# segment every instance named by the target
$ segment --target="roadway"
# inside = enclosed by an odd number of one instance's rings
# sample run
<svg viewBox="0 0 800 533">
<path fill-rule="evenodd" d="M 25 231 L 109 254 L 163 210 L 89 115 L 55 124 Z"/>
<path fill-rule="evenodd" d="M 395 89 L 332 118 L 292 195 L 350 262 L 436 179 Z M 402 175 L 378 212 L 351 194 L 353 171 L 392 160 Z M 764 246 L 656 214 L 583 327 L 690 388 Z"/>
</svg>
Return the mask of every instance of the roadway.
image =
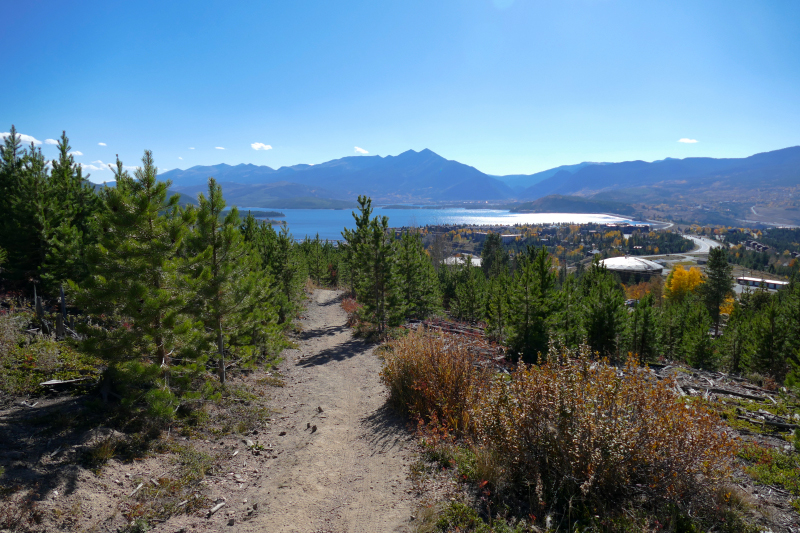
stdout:
<svg viewBox="0 0 800 533">
<path fill-rule="evenodd" d="M 703 237 L 699 237 L 684 235 L 684 237 L 688 238 L 695 242 L 698 247 L 690 252 L 685 253 L 696 254 L 701 255 L 708 254 L 711 248 L 716 248 L 721 246 L 721 242 Z"/>
</svg>

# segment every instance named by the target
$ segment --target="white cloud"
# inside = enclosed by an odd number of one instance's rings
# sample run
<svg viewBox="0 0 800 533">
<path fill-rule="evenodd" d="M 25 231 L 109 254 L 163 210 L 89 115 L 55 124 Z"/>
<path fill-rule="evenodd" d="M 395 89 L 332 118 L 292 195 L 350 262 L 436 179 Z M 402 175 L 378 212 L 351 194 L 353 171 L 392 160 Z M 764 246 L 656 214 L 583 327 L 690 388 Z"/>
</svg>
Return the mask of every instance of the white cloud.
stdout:
<svg viewBox="0 0 800 533">
<path fill-rule="evenodd" d="M 135 170 L 140 167 L 138 167 L 134 165 L 130 166 L 123 166 L 124 169 L 129 170 Z"/>
<path fill-rule="evenodd" d="M 679 143 L 683 143 L 692 144 L 697 143 L 699 142 L 695 139 L 686 138 L 682 138 L 678 140 Z"/>
<path fill-rule="evenodd" d="M 108 169 L 104 166 L 98 166 L 97 166 L 93 164 L 88 164 L 80 163 L 80 165 L 84 170 L 95 171 L 103 171 Z M 102 165 L 102 161 L 97 161 L 94 163 L 101 163 L 101 165 Z"/>
<path fill-rule="evenodd" d="M 256 143 L 252 143 L 251 146 L 254 150 L 271 150 L 272 146 L 257 142 Z"/>
<path fill-rule="evenodd" d="M 216 149 L 221 150 L 225 150 L 225 148 L 224 147 L 220 147 L 219 146 L 215 147 Z"/>
<path fill-rule="evenodd" d="M 85 155 L 81 152 L 76 150 L 69 153 L 71 155 L 78 156 L 82 156 Z"/>
<path fill-rule="evenodd" d="M 92 164 L 94 164 L 107 165 L 101 160 L 95 160 L 97 161 L 92 161 Z"/>
<path fill-rule="evenodd" d="M 54 139 L 46 139 L 44 142 L 44 144 L 49 145 L 58 145 L 58 141 Z"/>
<path fill-rule="evenodd" d="M 98 145 L 101 146 L 105 146 L 103 147 L 107 146 L 107 144 L 103 142 L 99 142 Z"/>
<path fill-rule="evenodd" d="M 178 159 L 180 160 L 184 159 L 183 158 L 179 156 Z"/>
<path fill-rule="evenodd" d="M 193 150 L 195 149 L 195 147 L 191 147 L 188 149 Z"/>
<path fill-rule="evenodd" d="M 17 136 L 23 144 L 27 144 L 32 143 L 37 145 L 43 143 L 32 136 L 27 135 L 18 133 Z M 10 136 L 12 134 L 9 132 L 0 132 L 0 139 L 4 139 Z"/>
<path fill-rule="evenodd" d="M 355 152 L 361 154 L 366 154 L 370 153 L 366 150 L 362 148 L 355 146 L 357 147 L 354 147 Z"/>
</svg>

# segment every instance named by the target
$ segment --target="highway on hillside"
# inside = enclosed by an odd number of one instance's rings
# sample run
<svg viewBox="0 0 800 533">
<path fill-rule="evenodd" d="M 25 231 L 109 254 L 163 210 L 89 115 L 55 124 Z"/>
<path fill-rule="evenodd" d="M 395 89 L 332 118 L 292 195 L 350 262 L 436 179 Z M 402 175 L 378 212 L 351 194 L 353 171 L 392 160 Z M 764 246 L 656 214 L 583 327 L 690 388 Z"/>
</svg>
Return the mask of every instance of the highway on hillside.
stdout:
<svg viewBox="0 0 800 533">
<path fill-rule="evenodd" d="M 717 241 L 710 239 L 702 237 L 697 237 L 686 235 L 683 236 L 694 241 L 698 248 L 692 251 L 686 253 L 695 254 L 708 254 L 711 248 L 721 247 L 721 243 Z"/>
</svg>

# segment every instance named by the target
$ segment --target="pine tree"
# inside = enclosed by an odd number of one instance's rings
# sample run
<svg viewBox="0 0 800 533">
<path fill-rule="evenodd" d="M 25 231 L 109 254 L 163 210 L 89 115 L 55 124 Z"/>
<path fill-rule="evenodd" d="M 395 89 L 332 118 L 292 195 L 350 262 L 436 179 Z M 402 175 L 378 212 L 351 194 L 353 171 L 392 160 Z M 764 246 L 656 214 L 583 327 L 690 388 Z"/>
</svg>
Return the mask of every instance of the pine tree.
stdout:
<svg viewBox="0 0 800 533">
<path fill-rule="evenodd" d="M 554 293 L 550 315 L 547 320 L 548 328 L 556 336 L 559 343 L 571 348 L 575 348 L 587 338 L 582 328 L 582 323 L 580 313 L 581 308 L 580 303 L 583 296 L 579 282 L 574 274 L 568 274 L 565 279 L 560 290 Z"/>
<path fill-rule="evenodd" d="M 50 178 L 47 163 L 41 151 L 32 144 L 22 155 L 22 165 L 17 188 L 11 201 L 11 211 L 14 217 L 13 224 L 12 246 L 10 250 L 12 254 L 11 261 L 19 277 L 38 280 L 43 272 L 43 266 L 49 253 L 54 233 L 61 221 L 60 213 Z"/>
<path fill-rule="evenodd" d="M 752 370 L 772 376 L 778 381 L 782 381 L 789 369 L 787 361 L 789 334 L 789 327 L 778 297 L 774 295 L 769 300 L 768 304 L 755 314 L 752 324 L 753 328 L 753 338 L 754 356 L 752 360 Z"/>
<path fill-rule="evenodd" d="M 50 194 L 54 196 L 57 219 L 53 222 L 58 223 L 52 233 L 45 259 L 42 266 L 42 277 L 46 286 L 53 290 L 70 279 L 79 282 L 88 274 L 85 257 L 85 250 L 97 241 L 97 235 L 95 217 L 100 208 L 99 198 L 93 188 L 83 176 L 81 166 L 76 163 L 71 153 L 68 136 L 63 132 L 58 144 L 59 158 L 52 161 L 52 170 L 50 176 Z"/>
<path fill-rule="evenodd" d="M 364 267 L 359 261 L 358 255 L 360 245 L 366 241 L 369 232 L 370 218 L 372 213 L 371 198 L 364 196 L 358 196 L 358 214 L 354 211 L 352 214 L 356 225 L 355 229 L 344 228 L 342 232 L 343 241 L 341 245 L 347 267 L 347 271 L 348 277 L 347 281 L 351 293 L 355 294 L 357 280 L 359 280 L 363 271 Z"/>
<path fill-rule="evenodd" d="M 104 377 L 106 390 L 113 384 L 123 388 L 134 382 L 147 389 L 146 399 L 154 415 L 165 418 L 171 417 L 176 404 L 175 385 L 185 385 L 191 374 L 199 371 L 198 362 L 190 355 L 195 344 L 193 323 L 185 314 L 187 297 L 179 252 L 194 216 L 193 210 L 181 210 L 177 195 L 167 198 L 168 182 L 157 182 L 157 171 L 150 151 L 145 151 L 141 167 L 135 171 L 135 180 L 126 172 L 118 158 L 115 171 L 116 187 L 103 189 L 106 207 L 100 217 L 101 239 L 87 254 L 90 275 L 82 288 L 71 282 L 70 287 L 79 306 L 102 321 L 82 327 L 86 337 L 82 348 L 104 360 L 109 365 Z"/>
<path fill-rule="evenodd" d="M 397 320 L 396 306 L 400 304 L 397 298 L 393 276 L 393 247 L 389 235 L 388 216 L 371 218 L 365 232 L 358 233 L 355 249 L 355 263 L 358 267 L 358 277 L 355 283 L 357 299 L 363 304 L 362 313 L 364 318 L 376 326 L 378 333 L 382 333 L 392 317 Z M 370 205 L 366 201 L 362 207 Z"/>
<path fill-rule="evenodd" d="M 100 205 L 94 191 L 83 178 L 80 166 L 75 164 L 71 155 L 67 137 L 64 133 L 59 144 L 59 158 L 53 161 L 52 173 L 41 151 L 32 144 L 28 149 L 21 149 L 18 136 L 12 125 L 12 134 L 5 140 L 0 161 L 0 204 L 5 215 L 0 224 L 0 244 L 11 252 L 9 277 L 19 280 L 31 279 L 43 282 L 44 289 L 52 293 L 68 278 L 79 280 L 86 275 L 84 252 L 86 245 L 94 241 L 93 222 L 94 216 Z"/>
<path fill-rule="evenodd" d="M 789 368 L 786 383 L 791 382 L 792 386 L 797 386 L 800 382 L 800 284 L 794 275 L 789 285 L 785 290 L 780 291 L 783 310 L 785 318 L 787 333 L 787 339 L 785 352 Z"/>
<path fill-rule="evenodd" d="M 487 280 L 492 278 L 507 270 L 509 265 L 509 258 L 503 246 L 501 235 L 494 233 L 488 233 L 485 243 L 481 252 L 481 267 Z"/>
<path fill-rule="evenodd" d="M 642 362 L 654 356 L 656 352 L 656 329 L 655 324 L 656 320 L 655 315 L 654 301 L 652 295 L 648 294 L 639 300 L 633 310 L 627 314 L 627 319 L 624 332 L 624 339 L 627 351 L 637 355 Z"/>
<path fill-rule="evenodd" d="M 456 274 L 455 293 L 455 297 L 452 308 L 456 316 L 461 319 L 474 321 L 482 319 L 485 305 L 485 279 L 480 268 L 473 266 L 471 256 L 468 255 Z"/>
<path fill-rule="evenodd" d="M 538 251 L 529 247 L 526 256 L 520 258 L 518 268 L 515 273 L 514 284 L 511 290 L 511 323 L 509 343 L 514 352 L 520 354 L 529 362 L 537 362 L 542 354 L 546 354 L 549 340 L 547 325 L 547 321 L 552 305 L 552 294 L 555 284 L 556 275 L 552 270 L 552 261 L 545 246 Z"/>
<path fill-rule="evenodd" d="M 621 332 L 624 318 L 623 310 L 624 294 L 614 276 L 601 265 L 597 256 L 593 261 L 590 268 L 581 279 L 582 293 L 580 304 L 580 315 L 587 342 L 593 351 L 605 356 L 614 354 L 617 348 L 618 337 Z"/>
<path fill-rule="evenodd" d="M 750 358 L 752 347 L 751 320 L 752 322 L 751 313 L 742 306 L 738 301 L 734 301 L 733 309 L 729 317 L 720 345 L 721 351 L 725 356 L 727 366 L 732 373 L 741 373 L 743 369 L 748 368 L 750 363 Z"/>
<path fill-rule="evenodd" d="M 718 336 L 721 316 L 720 309 L 726 299 L 733 294 L 733 280 L 731 276 L 732 268 L 727 259 L 727 250 L 721 247 L 710 249 L 707 266 L 705 270 L 706 280 L 702 287 L 702 292 L 708 313 L 714 325 L 714 331 L 715 337 Z"/>
<path fill-rule="evenodd" d="M 203 338 L 204 352 L 214 345 L 216 349 L 218 372 L 220 382 L 225 383 L 225 353 L 232 350 L 246 363 L 271 350 L 277 337 L 276 316 L 270 297 L 271 278 L 261 270 L 259 259 L 238 228 L 240 222 L 238 210 L 234 208 L 223 214 L 226 205 L 220 185 L 212 178 L 208 179 L 208 196 L 200 195 L 196 223 L 187 239 L 189 262 L 195 274 L 191 286 L 196 295 L 190 306 L 193 315 L 202 322 L 207 333 Z"/>
<path fill-rule="evenodd" d="M 280 231 L 276 232 L 271 224 L 257 221 L 252 214 L 248 214 L 240 228 L 246 241 L 254 247 L 261 259 L 262 268 L 273 281 L 271 293 L 278 315 L 278 324 L 289 325 L 300 309 L 306 272 L 300 259 L 293 239 L 286 226 L 282 226 Z"/>
<path fill-rule="evenodd" d="M 486 319 L 486 334 L 501 344 L 506 342 L 509 325 L 510 304 L 509 287 L 511 284 L 510 276 L 505 272 L 501 272 L 498 276 L 489 280 L 486 293 L 486 309 L 484 314 Z"/>
<path fill-rule="evenodd" d="M 15 244 L 17 235 L 15 225 L 19 217 L 14 211 L 15 205 L 14 200 L 18 197 L 23 163 L 23 150 L 20 137 L 17 133 L 14 125 L 11 125 L 10 133 L 4 140 L 3 146 L 0 150 L 0 212 L 4 214 L 0 219 L 0 246 L 9 251 Z"/>
<path fill-rule="evenodd" d="M 320 286 L 326 276 L 326 270 L 327 263 L 322 244 L 318 232 L 313 240 L 307 237 L 303 243 L 303 247 L 306 252 L 306 262 L 308 266 L 308 271 L 310 278 L 318 285 Z"/>
<path fill-rule="evenodd" d="M 432 314 L 441 307 L 441 300 L 438 290 L 438 282 L 435 270 L 425 251 L 419 234 L 413 234 L 406 232 L 395 242 L 394 259 L 394 271 L 393 276 L 396 282 L 397 290 L 396 296 L 399 301 L 395 311 L 400 314 L 400 318 L 424 318 Z"/>
<path fill-rule="evenodd" d="M 685 351 L 683 344 L 685 334 L 688 328 L 687 318 L 691 313 L 691 306 L 700 305 L 696 295 L 688 297 L 681 301 L 666 301 L 656 316 L 656 336 L 657 348 L 660 355 L 669 360 L 683 360 Z"/>
<path fill-rule="evenodd" d="M 711 322 L 708 312 L 700 302 L 695 302 L 687 307 L 689 312 L 686 318 L 686 329 L 683 336 L 684 360 L 690 365 L 700 369 L 714 370 L 717 365 L 717 359 L 714 340 L 709 333 Z"/>
</svg>

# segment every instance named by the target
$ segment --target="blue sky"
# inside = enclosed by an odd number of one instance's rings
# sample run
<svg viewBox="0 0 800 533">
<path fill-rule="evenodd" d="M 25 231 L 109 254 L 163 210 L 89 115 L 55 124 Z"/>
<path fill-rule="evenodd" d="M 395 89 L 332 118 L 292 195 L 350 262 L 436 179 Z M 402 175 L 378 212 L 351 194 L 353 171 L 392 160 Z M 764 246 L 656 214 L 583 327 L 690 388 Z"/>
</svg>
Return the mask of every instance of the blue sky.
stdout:
<svg viewBox="0 0 800 533">
<path fill-rule="evenodd" d="M 357 153 L 355 147 L 380 156 L 427 148 L 491 174 L 531 173 L 563 164 L 695 156 L 739 157 L 800 144 L 800 2 L 562 0 L 558 1 L 501 0 L 204 2 L 98 2 L 12 1 L 3 7 L 0 29 L 6 51 L 0 55 L 0 133 L 11 125 L 40 141 L 56 138 L 65 128 L 82 163 L 99 167 L 119 154 L 127 166 L 137 164 L 144 149 L 152 149 L 162 170 L 218 163 L 282 165 L 317 163 Z M 110 171 L 91 171 L 94 181 L 108 179 Z M 46 156 L 55 156 L 55 147 L 43 143 Z M 272 147 L 255 151 L 255 142 Z"/>
</svg>

